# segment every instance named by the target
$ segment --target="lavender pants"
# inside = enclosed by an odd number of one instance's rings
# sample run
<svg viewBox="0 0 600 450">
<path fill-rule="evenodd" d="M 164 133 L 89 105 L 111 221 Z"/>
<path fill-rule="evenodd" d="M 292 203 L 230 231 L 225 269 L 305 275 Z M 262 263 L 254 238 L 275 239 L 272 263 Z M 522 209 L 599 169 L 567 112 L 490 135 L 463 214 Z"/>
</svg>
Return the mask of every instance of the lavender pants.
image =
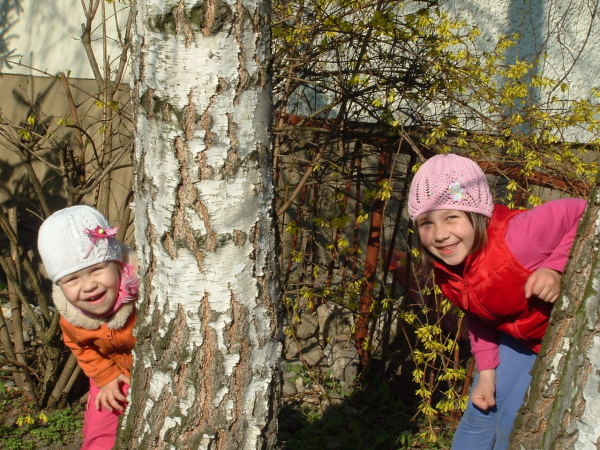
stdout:
<svg viewBox="0 0 600 450">
<path fill-rule="evenodd" d="M 502 333 L 499 348 L 499 365 L 496 369 L 496 406 L 488 411 L 483 411 L 474 406 L 470 400 L 466 409 L 456 430 L 452 446 L 452 450 L 500 450 L 507 449 L 514 420 L 523 401 L 531 380 L 530 372 L 537 355 L 517 340 Z M 478 379 L 478 376 L 474 380 L 474 386 Z"/>
</svg>

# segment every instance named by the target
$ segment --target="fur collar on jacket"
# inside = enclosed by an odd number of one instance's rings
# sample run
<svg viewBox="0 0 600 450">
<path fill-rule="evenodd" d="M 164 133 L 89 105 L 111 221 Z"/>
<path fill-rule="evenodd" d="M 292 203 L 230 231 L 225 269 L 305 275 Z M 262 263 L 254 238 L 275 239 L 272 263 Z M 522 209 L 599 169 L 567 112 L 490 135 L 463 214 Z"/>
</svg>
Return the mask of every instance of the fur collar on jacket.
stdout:
<svg viewBox="0 0 600 450">
<path fill-rule="evenodd" d="M 135 309 L 135 302 L 123 304 L 113 315 L 105 318 L 94 318 L 87 316 L 69 302 L 60 287 L 54 283 L 52 294 L 53 301 L 59 313 L 65 320 L 73 325 L 86 329 L 93 330 L 100 328 L 103 324 L 107 324 L 108 328 L 115 330 L 121 329 L 126 324 L 128 319 Z M 123 245 L 123 257 L 124 263 L 133 265 L 137 269 L 137 256 L 127 247 Z"/>
</svg>

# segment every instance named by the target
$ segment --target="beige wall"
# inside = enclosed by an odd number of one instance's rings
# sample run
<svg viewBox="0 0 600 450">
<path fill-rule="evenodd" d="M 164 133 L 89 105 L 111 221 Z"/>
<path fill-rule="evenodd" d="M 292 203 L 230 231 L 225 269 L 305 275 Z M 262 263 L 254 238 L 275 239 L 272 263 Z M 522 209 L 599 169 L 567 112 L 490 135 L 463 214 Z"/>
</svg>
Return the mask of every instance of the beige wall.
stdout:
<svg viewBox="0 0 600 450">
<path fill-rule="evenodd" d="M 62 81 L 55 78 L 37 77 L 0 74 L 0 113 L 1 117 L 0 134 L 0 205 L 4 208 L 17 206 L 22 231 L 35 234 L 40 221 L 35 216 L 41 216 L 41 209 L 24 165 L 15 149 L 15 144 L 19 144 L 20 137 L 18 129 L 23 126 L 32 111 L 36 110 L 40 120 L 36 128 L 40 140 L 35 147 L 35 157 L 58 165 L 59 155 L 79 147 L 74 136 L 75 130 L 59 124 L 62 119 L 72 120 Z M 121 214 L 131 183 L 131 164 L 130 155 L 126 155 L 118 164 L 125 167 L 116 169 L 111 173 L 109 194 L 108 198 L 98 197 L 98 188 L 85 196 L 83 203 L 97 205 L 111 220 L 114 225 L 123 226 Z M 89 92 L 97 92 L 96 83 L 92 80 L 70 80 L 71 90 L 77 109 L 77 113 L 89 134 L 93 136 L 97 149 L 102 150 L 102 130 L 99 120 L 103 113 L 90 98 Z M 66 206 L 65 186 L 64 179 L 54 170 L 49 169 L 46 164 L 38 160 L 33 165 L 52 210 Z M 119 128 L 121 132 L 113 136 L 113 147 L 118 149 L 131 146 L 127 129 L 130 123 Z M 87 172 L 86 177 L 90 178 L 98 166 L 95 162 L 93 145 L 88 145 L 86 150 Z M 128 242 L 131 238 L 129 231 Z"/>
<path fill-rule="evenodd" d="M 0 23 L 0 56 L 8 56 L 8 65 L 0 60 L 0 72 L 27 75 L 43 75 L 38 71 L 44 71 L 51 75 L 69 71 L 73 77 L 93 79 L 93 74 L 81 41 L 82 25 L 86 20 L 81 0 L 10 0 L 1 2 L 0 18 L 5 17 L 4 23 Z M 117 37 L 115 14 L 122 29 L 126 21 L 129 8 L 128 2 L 117 1 L 111 3 L 105 2 L 99 8 L 96 16 L 92 23 L 92 47 L 100 65 L 103 58 L 103 45 L 101 20 L 103 12 L 107 18 L 106 24 L 107 36 Z M 114 39 L 108 39 L 106 43 L 109 60 L 120 54 L 120 49 Z"/>
</svg>

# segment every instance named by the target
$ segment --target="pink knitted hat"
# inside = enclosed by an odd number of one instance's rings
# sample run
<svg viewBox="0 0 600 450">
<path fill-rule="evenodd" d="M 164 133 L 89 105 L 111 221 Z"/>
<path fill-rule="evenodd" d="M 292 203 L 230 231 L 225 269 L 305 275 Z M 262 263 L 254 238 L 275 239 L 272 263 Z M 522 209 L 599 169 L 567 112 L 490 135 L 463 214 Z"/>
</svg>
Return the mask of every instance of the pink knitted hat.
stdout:
<svg viewBox="0 0 600 450">
<path fill-rule="evenodd" d="M 486 178 L 480 167 L 471 159 L 454 154 L 439 154 L 430 158 L 419 168 L 412 181 L 409 194 L 408 210 L 410 218 L 414 220 L 423 213 L 431 210 L 450 209 L 479 213 L 491 218 L 493 207 L 493 198 Z"/>
</svg>

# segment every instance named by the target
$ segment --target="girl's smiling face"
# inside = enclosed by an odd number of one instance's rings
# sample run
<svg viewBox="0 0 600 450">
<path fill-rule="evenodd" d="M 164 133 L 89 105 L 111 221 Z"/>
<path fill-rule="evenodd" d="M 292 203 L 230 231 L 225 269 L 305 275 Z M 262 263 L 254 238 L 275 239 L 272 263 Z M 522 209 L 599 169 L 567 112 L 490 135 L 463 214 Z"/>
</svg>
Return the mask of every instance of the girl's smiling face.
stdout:
<svg viewBox="0 0 600 450">
<path fill-rule="evenodd" d="M 120 284 L 120 278 L 119 269 L 117 263 L 113 261 L 105 261 L 67 275 L 60 279 L 59 284 L 68 301 L 83 312 L 98 316 L 106 314 L 111 310 L 117 300 Z"/>
<path fill-rule="evenodd" d="M 461 264 L 472 250 L 474 242 L 475 236 L 474 228 L 465 212 L 457 210 L 443 209 L 445 210 L 434 210 L 426 212 L 417 217 L 416 222 L 418 232 L 420 240 L 424 248 L 428 250 L 431 254 L 449 266 L 455 266 Z"/>
</svg>

